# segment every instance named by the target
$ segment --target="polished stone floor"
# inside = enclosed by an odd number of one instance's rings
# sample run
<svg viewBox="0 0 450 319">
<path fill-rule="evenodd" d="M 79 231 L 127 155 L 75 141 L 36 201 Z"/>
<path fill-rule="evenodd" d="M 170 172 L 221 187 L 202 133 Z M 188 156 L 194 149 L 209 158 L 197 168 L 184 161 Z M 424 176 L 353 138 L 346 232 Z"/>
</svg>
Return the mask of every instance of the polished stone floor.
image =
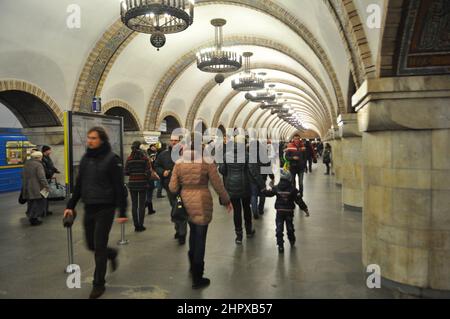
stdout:
<svg viewBox="0 0 450 319">
<path fill-rule="evenodd" d="M 401 297 L 386 289 L 367 289 L 366 284 L 366 274 L 361 262 L 361 213 L 344 210 L 341 206 L 341 191 L 334 181 L 334 177 L 324 176 L 322 165 L 317 165 L 312 174 L 305 175 L 305 200 L 310 207 L 311 217 L 306 219 L 298 210 L 295 219 L 297 246 L 293 250 L 287 245 L 285 255 L 279 255 L 276 247 L 273 199 L 267 200 L 265 217 L 255 221 L 256 237 L 249 240 L 245 239 L 242 246 L 235 246 L 232 216 L 228 215 L 223 208 L 216 206 L 213 220 L 208 233 L 206 257 L 206 275 L 213 280 L 211 286 L 201 291 L 192 291 L 188 272 L 187 247 L 180 247 L 173 239 L 173 231 L 166 199 L 155 200 L 157 214 L 146 218 L 147 232 L 135 233 L 131 222 L 126 225 L 128 246 L 120 246 L 120 265 L 116 272 L 107 274 L 107 290 L 103 298 L 312 298 L 390 298 Z M 17 194 L 1 194 L 0 245 L 0 298 L 86 298 L 90 292 L 93 269 L 93 255 L 85 248 L 81 224 L 79 219 L 73 229 L 75 261 L 82 269 L 82 289 L 68 289 L 66 285 L 67 275 L 63 272 L 67 263 L 66 232 L 61 223 L 63 204 L 53 204 L 54 215 L 46 218 L 42 226 L 30 228 L 24 214 L 25 207 L 17 205 Z M 116 247 L 120 236 L 120 226 L 115 223 L 110 238 L 110 244 Z"/>
</svg>

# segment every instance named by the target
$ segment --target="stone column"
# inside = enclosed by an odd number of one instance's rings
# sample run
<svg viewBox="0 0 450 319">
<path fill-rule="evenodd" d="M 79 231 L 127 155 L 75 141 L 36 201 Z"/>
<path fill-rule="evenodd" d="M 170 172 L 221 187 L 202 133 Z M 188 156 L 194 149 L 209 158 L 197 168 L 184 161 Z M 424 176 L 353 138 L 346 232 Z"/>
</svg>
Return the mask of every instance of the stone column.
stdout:
<svg viewBox="0 0 450 319">
<path fill-rule="evenodd" d="M 24 135 L 28 138 L 30 142 L 38 146 L 39 150 L 43 145 L 47 145 L 52 148 L 52 152 L 51 156 L 56 168 L 62 173 L 56 175 L 58 180 L 61 184 L 65 184 L 65 169 L 64 146 L 64 131 L 63 127 L 43 127 L 41 128 L 25 128 L 22 130 Z"/>
<path fill-rule="evenodd" d="M 406 292 L 424 296 L 450 295 L 450 106 L 450 76 L 425 76 L 419 77 L 386 78 L 367 80 L 353 97 L 353 104 L 358 111 L 358 120 L 362 138 L 364 211 L 363 218 L 363 265 L 376 264 L 381 267 L 382 285 L 396 287 Z"/>
<path fill-rule="evenodd" d="M 341 138 L 342 161 L 341 164 L 342 186 L 342 200 L 344 208 L 362 212 L 363 203 L 362 184 L 362 156 L 361 152 L 362 144 L 362 135 L 359 130 L 357 120 L 357 114 L 353 113 L 354 114 L 343 114 L 338 117 L 339 134 Z"/>
<path fill-rule="evenodd" d="M 329 142 L 332 148 L 332 173 L 333 173 L 335 177 L 335 181 L 337 185 L 342 185 L 342 141 L 337 129 L 333 129 L 332 132 L 332 140 Z"/>
</svg>

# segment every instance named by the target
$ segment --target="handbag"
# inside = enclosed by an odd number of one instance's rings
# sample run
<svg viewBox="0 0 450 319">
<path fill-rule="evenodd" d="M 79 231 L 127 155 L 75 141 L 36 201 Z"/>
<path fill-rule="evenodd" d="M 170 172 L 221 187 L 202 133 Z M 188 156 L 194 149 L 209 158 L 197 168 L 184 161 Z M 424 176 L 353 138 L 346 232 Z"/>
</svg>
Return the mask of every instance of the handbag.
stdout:
<svg viewBox="0 0 450 319">
<path fill-rule="evenodd" d="M 180 193 L 176 196 L 176 203 L 174 207 L 172 209 L 172 215 L 171 213 L 172 220 L 177 221 L 183 221 L 187 220 L 188 216 L 187 212 L 184 206 Z"/>
<path fill-rule="evenodd" d="M 20 192 L 18 200 L 19 204 L 23 205 L 28 202 L 27 201 L 27 200 L 23 198 L 23 188 Z"/>
<path fill-rule="evenodd" d="M 57 182 L 56 178 L 54 178 L 49 180 L 49 193 L 47 199 L 50 201 L 62 201 L 66 199 L 66 187 Z"/>
</svg>

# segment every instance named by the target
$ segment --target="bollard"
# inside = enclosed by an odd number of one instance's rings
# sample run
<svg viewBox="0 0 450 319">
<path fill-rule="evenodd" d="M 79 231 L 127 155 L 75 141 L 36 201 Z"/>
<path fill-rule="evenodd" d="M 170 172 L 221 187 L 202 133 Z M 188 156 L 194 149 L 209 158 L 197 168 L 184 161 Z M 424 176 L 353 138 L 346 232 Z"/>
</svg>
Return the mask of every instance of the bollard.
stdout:
<svg viewBox="0 0 450 319">
<path fill-rule="evenodd" d="M 118 243 L 118 245 L 126 245 L 130 242 L 129 241 L 125 239 L 125 225 L 123 222 L 121 225 L 121 239 Z"/>
<path fill-rule="evenodd" d="M 71 265 L 75 264 L 74 263 L 73 248 L 72 231 L 72 227 L 66 227 L 67 231 L 67 239 L 68 253 L 68 257 L 69 261 L 68 266 Z M 66 267 L 65 272 L 66 273 L 71 273 L 68 271 L 68 267 Z"/>
</svg>

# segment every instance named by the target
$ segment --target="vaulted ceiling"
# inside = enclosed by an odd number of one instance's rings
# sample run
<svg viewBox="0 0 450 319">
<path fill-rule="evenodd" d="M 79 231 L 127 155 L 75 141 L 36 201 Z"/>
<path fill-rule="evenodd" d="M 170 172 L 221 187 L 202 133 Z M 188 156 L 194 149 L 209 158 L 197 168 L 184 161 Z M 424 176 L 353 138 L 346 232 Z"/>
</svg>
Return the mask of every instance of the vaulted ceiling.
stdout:
<svg viewBox="0 0 450 319">
<path fill-rule="evenodd" d="M 149 35 L 130 33 L 124 35 L 125 30 L 118 20 L 120 0 L 64 0 L 52 1 L 16 0 L 0 2 L 0 81 L 18 79 L 40 88 L 53 99 L 62 111 L 87 107 L 78 102 L 77 93 L 92 90 L 106 103 L 110 101 L 121 101 L 132 108 L 139 126 L 146 130 L 155 130 L 166 115 L 175 115 L 184 127 L 191 128 L 195 119 L 202 119 L 208 127 L 223 125 L 227 127 L 258 127 L 267 126 L 285 128 L 283 121 L 276 121 L 276 116 L 258 109 L 257 104 L 246 101 L 243 93 L 236 94 L 231 87 L 231 81 L 237 74 L 227 75 L 224 83 L 219 86 L 214 83 L 214 74 L 200 72 L 196 67 L 194 58 L 197 50 L 211 44 L 214 37 L 214 30 L 210 23 L 212 18 L 223 18 L 228 21 L 224 29 L 225 43 L 240 52 L 253 51 L 252 68 L 257 72 L 267 72 L 268 83 L 273 83 L 300 115 L 306 127 L 322 136 L 336 123 L 336 117 L 347 110 L 347 92 L 351 76 L 359 86 L 359 75 L 375 65 L 379 44 L 380 30 L 363 30 L 364 38 L 366 33 L 369 44 L 365 57 L 374 57 L 369 63 L 358 56 L 352 61 L 358 42 L 352 43 L 346 34 L 352 27 L 341 23 L 352 14 L 364 22 L 368 14 L 365 9 L 370 2 L 384 6 L 384 0 L 370 1 L 366 0 L 341 2 L 330 0 L 227 0 L 196 0 L 194 24 L 184 32 L 167 36 L 167 43 L 159 52 L 149 44 Z M 66 23 L 70 14 L 67 10 L 73 3 L 81 7 L 81 28 L 69 29 Z M 98 72 L 97 80 L 89 82 L 92 72 Z M 297 130 L 291 127 L 285 131 L 287 136 Z M 350 4 L 354 12 L 348 12 Z"/>
</svg>

